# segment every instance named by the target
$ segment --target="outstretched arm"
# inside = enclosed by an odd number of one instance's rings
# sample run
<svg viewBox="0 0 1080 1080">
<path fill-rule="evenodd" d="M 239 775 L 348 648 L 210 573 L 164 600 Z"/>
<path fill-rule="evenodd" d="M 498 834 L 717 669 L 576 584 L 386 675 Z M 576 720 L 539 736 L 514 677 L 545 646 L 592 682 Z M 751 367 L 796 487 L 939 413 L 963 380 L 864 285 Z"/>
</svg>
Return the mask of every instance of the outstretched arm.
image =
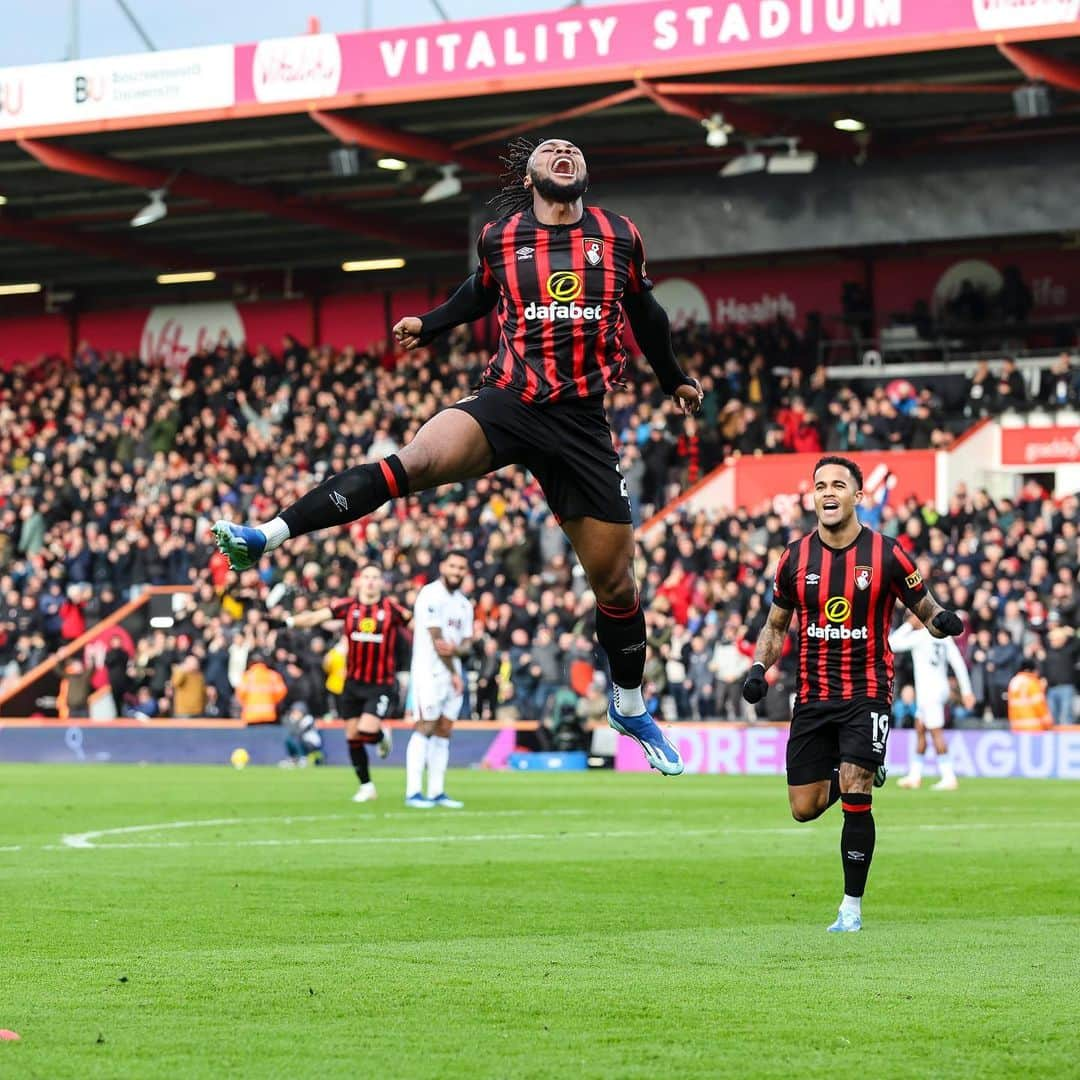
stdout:
<svg viewBox="0 0 1080 1080">
<path fill-rule="evenodd" d="M 444 304 L 421 316 L 407 316 L 398 321 L 392 330 L 396 340 L 407 350 L 430 343 L 434 338 L 456 326 L 482 318 L 495 307 L 499 296 L 498 288 L 491 284 L 485 284 L 482 272 L 478 268 L 454 293 Z"/>
<path fill-rule="evenodd" d="M 699 413 L 702 395 L 700 384 L 681 369 L 672 347 L 669 317 L 649 289 L 636 292 L 626 292 L 622 302 L 635 338 L 665 393 L 674 396 L 683 412 Z"/>
<path fill-rule="evenodd" d="M 331 607 L 328 605 L 294 615 L 286 616 L 283 621 L 288 628 L 313 628 L 335 620 L 335 616 Z"/>
</svg>

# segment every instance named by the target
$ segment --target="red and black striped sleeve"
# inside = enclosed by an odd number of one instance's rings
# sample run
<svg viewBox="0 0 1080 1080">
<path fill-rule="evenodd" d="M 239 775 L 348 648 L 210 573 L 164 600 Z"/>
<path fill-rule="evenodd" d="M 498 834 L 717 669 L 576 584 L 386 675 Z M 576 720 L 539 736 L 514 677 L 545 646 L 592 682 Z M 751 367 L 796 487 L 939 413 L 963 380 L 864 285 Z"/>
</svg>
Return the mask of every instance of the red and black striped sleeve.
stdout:
<svg viewBox="0 0 1080 1080">
<path fill-rule="evenodd" d="M 796 605 L 796 595 L 793 583 L 791 579 L 791 549 L 787 547 L 781 556 L 776 568 L 774 579 L 773 598 L 772 602 L 778 607 L 791 611 Z"/>
<path fill-rule="evenodd" d="M 388 605 L 393 618 L 398 624 L 403 626 L 408 625 L 412 618 L 412 613 L 393 598 L 388 598 Z"/>
<path fill-rule="evenodd" d="M 328 604 L 334 619 L 344 619 L 353 603 L 352 599 L 344 599 L 332 601 Z"/>
<path fill-rule="evenodd" d="M 486 242 L 489 232 L 493 229 L 494 222 L 489 222 L 483 227 L 477 241 L 477 248 L 478 264 L 476 273 L 482 286 L 487 289 L 497 289 L 498 283 L 487 256 L 486 251 Z"/>
<path fill-rule="evenodd" d="M 920 572 L 911 558 L 895 540 L 889 544 L 889 582 L 894 593 L 905 605 L 910 610 L 919 604 L 927 594 L 927 587 Z"/>
<path fill-rule="evenodd" d="M 645 250 L 643 240 L 636 226 L 628 218 L 625 219 L 630 231 L 631 241 L 631 255 L 625 292 L 630 293 L 638 293 L 648 291 L 653 288 L 653 282 L 648 276 L 645 263 Z"/>
</svg>

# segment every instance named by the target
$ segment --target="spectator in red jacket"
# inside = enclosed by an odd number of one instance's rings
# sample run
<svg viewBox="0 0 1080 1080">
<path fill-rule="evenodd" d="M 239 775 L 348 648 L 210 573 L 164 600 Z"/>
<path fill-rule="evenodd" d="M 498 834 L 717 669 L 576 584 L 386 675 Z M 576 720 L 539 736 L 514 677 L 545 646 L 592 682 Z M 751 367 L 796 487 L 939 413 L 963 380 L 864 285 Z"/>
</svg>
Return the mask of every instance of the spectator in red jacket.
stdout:
<svg viewBox="0 0 1080 1080">
<path fill-rule="evenodd" d="M 823 450 L 817 416 L 808 412 L 803 414 L 801 419 L 794 431 L 792 437 L 791 447 L 795 452 L 808 453 L 819 453 Z"/>
<path fill-rule="evenodd" d="M 61 606 L 59 613 L 61 638 L 65 644 L 81 636 L 86 631 L 86 624 L 84 612 L 86 604 L 92 593 L 92 587 L 87 584 L 69 586 L 67 597 Z"/>
<path fill-rule="evenodd" d="M 667 598 L 671 606 L 671 613 L 677 623 L 681 626 L 686 626 L 694 588 L 694 577 L 686 573 L 680 562 L 675 562 L 668 576 L 657 591 L 657 595 Z"/>
</svg>

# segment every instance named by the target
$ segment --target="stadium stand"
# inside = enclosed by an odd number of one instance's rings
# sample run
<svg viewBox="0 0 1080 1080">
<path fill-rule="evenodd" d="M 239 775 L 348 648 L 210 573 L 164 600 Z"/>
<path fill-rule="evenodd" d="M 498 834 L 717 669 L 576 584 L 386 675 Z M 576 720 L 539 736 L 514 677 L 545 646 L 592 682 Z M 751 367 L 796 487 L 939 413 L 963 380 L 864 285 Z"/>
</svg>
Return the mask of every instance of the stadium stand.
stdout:
<svg viewBox="0 0 1080 1080">
<path fill-rule="evenodd" d="M 221 348 L 193 359 L 180 379 L 83 345 L 72 365 L 52 364 L 0 374 L 0 688 L 149 586 L 193 584 L 194 594 L 176 598 L 175 626 L 134 640 L 120 636 L 70 662 L 64 670 L 66 709 L 79 716 L 93 689 L 110 686 L 119 712 L 141 716 L 240 715 L 235 689 L 255 656 L 264 656 L 286 681 L 289 702 L 308 702 L 316 715 L 332 715 L 333 637 L 284 629 L 279 619 L 326 596 L 343 595 L 362 561 L 378 561 L 407 603 L 448 545 L 472 552 L 477 616 L 495 644 L 476 657 L 475 701 L 487 713 L 545 720 L 562 705 L 556 691 L 569 682 L 576 690 L 572 705 L 587 711 L 591 672 L 602 662 L 594 652 L 590 598 L 535 484 L 523 470 L 507 469 L 460 492 L 448 488 L 381 512 L 345 533 L 303 539 L 235 579 L 207 541 L 208 525 L 218 515 L 262 519 L 318 477 L 394 451 L 444 402 L 467 392 L 488 355 L 462 332 L 430 354 L 406 357 L 285 342 L 279 353 Z M 640 364 L 609 400 L 631 497 L 646 516 L 732 454 L 945 447 L 975 418 L 1028 404 L 1030 390 L 1008 365 L 977 370 L 964 396 L 979 405 L 974 417 L 946 409 L 931 383 L 917 390 L 908 380 L 884 380 L 864 393 L 829 387 L 801 337 L 781 321 L 743 333 L 682 331 L 677 344 L 691 370 L 702 372 L 706 396 L 702 418 L 679 425 Z M 899 537 L 973 621 L 966 649 L 983 713 L 1003 718 L 1007 683 L 1025 657 L 1050 665 L 1054 685 L 1067 686 L 1065 647 L 1048 628 L 1077 622 L 1078 500 L 1051 501 L 1032 489 L 1017 503 L 960 489 L 944 516 L 913 501 L 882 510 L 882 529 Z M 644 540 L 641 554 L 653 649 L 647 675 L 654 702 L 670 719 L 748 718 L 737 691 L 769 601 L 768 567 L 808 520 L 787 501 L 763 516 L 676 513 Z M 1080 374 L 1065 354 L 1044 371 L 1030 403 L 1076 404 Z M 786 719 L 787 695 L 768 696 L 769 719 Z"/>
</svg>

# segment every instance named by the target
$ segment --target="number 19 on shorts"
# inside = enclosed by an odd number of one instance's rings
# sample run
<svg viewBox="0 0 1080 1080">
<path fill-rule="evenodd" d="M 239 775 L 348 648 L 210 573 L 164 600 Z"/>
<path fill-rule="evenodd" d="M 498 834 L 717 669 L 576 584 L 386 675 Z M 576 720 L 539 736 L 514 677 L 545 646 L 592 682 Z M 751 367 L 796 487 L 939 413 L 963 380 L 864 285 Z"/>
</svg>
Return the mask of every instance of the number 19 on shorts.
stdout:
<svg viewBox="0 0 1080 1080">
<path fill-rule="evenodd" d="M 890 716 L 888 712 L 881 712 L 871 711 L 869 715 L 872 727 L 872 745 L 875 753 L 884 753 L 889 731 Z"/>
</svg>

